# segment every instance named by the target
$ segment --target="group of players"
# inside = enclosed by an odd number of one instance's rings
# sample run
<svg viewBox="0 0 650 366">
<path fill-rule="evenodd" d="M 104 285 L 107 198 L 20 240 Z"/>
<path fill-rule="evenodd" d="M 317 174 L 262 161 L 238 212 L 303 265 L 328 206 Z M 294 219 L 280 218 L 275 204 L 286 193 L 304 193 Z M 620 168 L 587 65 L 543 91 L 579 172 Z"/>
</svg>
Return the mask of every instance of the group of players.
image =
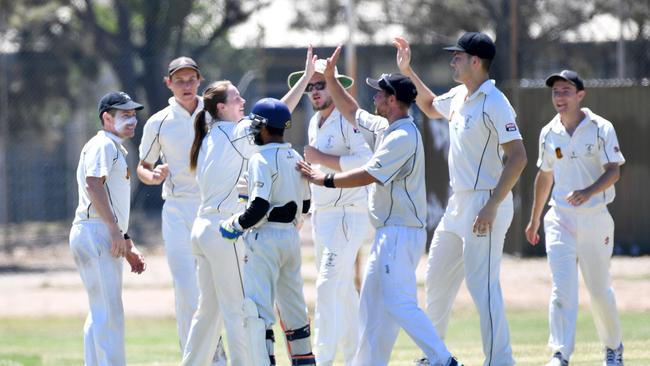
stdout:
<svg viewBox="0 0 650 366">
<path fill-rule="evenodd" d="M 263 98 L 244 116 L 245 101 L 230 81 L 212 82 L 200 98 L 197 94 L 202 77 L 197 63 L 184 56 L 171 61 L 165 83 L 172 93 L 168 106 L 151 117 L 144 126 L 136 175 L 146 184 L 163 184 L 162 235 L 175 290 L 177 327 L 184 365 L 225 365 L 227 361 L 221 336 L 225 327 L 230 365 L 275 365 L 273 328 L 278 312 L 292 365 L 332 365 L 338 348 L 346 365 L 372 366 L 386 365 L 401 327 L 425 354 L 416 365 L 460 365 L 443 343 L 455 296 L 464 278 L 479 314 L 485 365 L 515 365 L 499 280 L 504 239 L 513 217 L 512 189 L 528 161 L 513 108 L 488 74 L 497 48 L 484 33 L 468 32 L 446 50 L 452 53 L 453 78 L 460 85 L 437 97 L 410 67 L 411 50 L 405 38 L 395 38 L 396 60 L 400 72 L 365 81 L 374 90 L 375 114 L 363 110 L 346 90 L 355 82 L 335 69 L 342 48 L 338 47 L 328 59 L 318 59 L 309 46 L 304 70 L 288 75 L 289 90 L 282 100 Z M 612 201 L 623 158 L 612 123 L 580 105 L 586 93 L 582 79 L 573 71 L 565 70 L 546 79 L 557 115 L 540 132 L 534 202 L 525 235 L 532 245 L 538 244 L 541 214 L 550 194 L 550 209 L 544 217 L 545 239 L 553 286 L 549 307 L 551 366 L 568 365 L 573 350 L 578 302 L 578 265 L 590 293 L 597 331 L 605 350 L 604 365 L 623 365 L 622 337 L 608 268 L 614 242 L 614 224 L 606 206 Z M 136 274 L 145 270 L 145 260 L 128 236 L 130 177 L 122 140 L 134 137 L 137 110 L 144 108 L 124 93 L 111 92 L 99 100 L 99 117 L 103 127 L 83 148 L 78 166 L 79 204 L 70 235 L 70 245 L 91 306 L 84 330 L 85 365 L 125 365 L 123 312 L 121 296 L 123 256 Z M 409 113 L 413 102 L 430 118 L 447 118 L 450 132 L 449 169 L 452 194 L 431 242 L 426 271 L 426 311 L 418 306 L 415 269 L 426 246 L 425 152 L 421 134 Z M 307 212 L 311 215 L 317 270 L 313 343 L 302 287 L 299 228 Z M 310 121 L 304 159 L 283 138 L 291 123 L 291 113 L 305 93 L 316 111 Z M 368 238 L 371 224 L 375 232 L 359 294 L 354 283 L 354 263 L 359 249 Z"/>
</svg>

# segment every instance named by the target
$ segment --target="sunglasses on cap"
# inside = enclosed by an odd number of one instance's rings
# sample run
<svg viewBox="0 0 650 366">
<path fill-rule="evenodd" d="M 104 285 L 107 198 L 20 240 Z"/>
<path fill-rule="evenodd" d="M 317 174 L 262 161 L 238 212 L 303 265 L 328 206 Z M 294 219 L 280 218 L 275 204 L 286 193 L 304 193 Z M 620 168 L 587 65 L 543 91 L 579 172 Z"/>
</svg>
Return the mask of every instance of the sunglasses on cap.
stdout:
<svg viewBox="0 0 650 366">
<path fill-rule="evenodd" d="M 393 95 L 397 94 L 395 89 L 390 82 L 389 79 L 392 75 L 393 74 L 382 74 L 379 80 L 378 79 L 378 84 L 380 87 L 389 89 Z"/>
<path fill-rule="evenodd" d="M 314 89 L 320 91 L 324 90 L 326 86 L 326 82 L 324 81 L 317 81 L 319 82 L 312 83 L 308 83 L 305 89 L 306 94 L 307 93 L 311 93 Z"/>
</svg>

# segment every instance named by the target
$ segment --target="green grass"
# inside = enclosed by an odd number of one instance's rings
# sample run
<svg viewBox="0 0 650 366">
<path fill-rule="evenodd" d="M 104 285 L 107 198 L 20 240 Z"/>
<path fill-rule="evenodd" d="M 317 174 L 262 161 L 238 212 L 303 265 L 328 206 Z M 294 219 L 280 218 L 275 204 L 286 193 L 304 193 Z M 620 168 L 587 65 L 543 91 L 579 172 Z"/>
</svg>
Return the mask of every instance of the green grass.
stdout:
<svg viewBox="0 0 650 366">
<path fill-rule="evenodd" d="M 82 338 L 84 318 L 0 318 L 0 366 L 83 365 Z M 171 318 L 128 318 L 127 323 L 127 358 L 129 365 L 177 365 L 180 358 L 176 338 L 175 321 Z M 518 365 L 542 365 L 548 360 L 549 352 L 546 346 L 547 330 L 546 312 L 540 311 L 511 311 L 508 315 L 511 331 L 512 345 Z M 481 365 L 483 359 L 477 314 L 471 310 L 455 312 L 451 322 L 447 342 L 451 351 L 467 365 Z M 650 313 L 627 312 L 621 315 L 626 351 L 626 366 L 650 365 Z M 602 360 L 602 352 L 590 314 L 587 309 L 581 309 L 578 322 L 576 349 L 570 365 L 598 365 Z M 413 365 L 413 360 L 420 356 L 420 351 L 402 331 L 394 348 L 390 365 Z M 287 360 L 283 342 L 276 343 L 276 352 L 280 365 L 287 365 Z"/>
</svg>

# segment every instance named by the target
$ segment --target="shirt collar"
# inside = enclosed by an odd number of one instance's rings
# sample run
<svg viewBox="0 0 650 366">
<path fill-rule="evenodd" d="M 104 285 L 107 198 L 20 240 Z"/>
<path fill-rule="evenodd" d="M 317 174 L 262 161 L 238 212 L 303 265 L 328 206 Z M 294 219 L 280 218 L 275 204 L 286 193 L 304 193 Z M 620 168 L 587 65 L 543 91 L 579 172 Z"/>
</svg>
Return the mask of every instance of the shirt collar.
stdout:
<svg viewBox="0 0 650 366">
<path fill-rule="evenodd" d="M 390 124 L 386 130 L 386 133 L 393 131 L 398 128 L 404 125 L 409 123 L 413 123 L 413 117 L 409 115 L 408 116 L 394 121 L 394 122 Z"/>
<path fill-rule="evenodd" d="M 556 114 L 552 121 L 551 130 L 555 133 L 562 134 L 566 134 L 566 128 L 562 123 L 559 114 Z M 579 130 L 588 125 L 591 120 L 592 120 L 592 116 L 593 112 L 588 108 L 581 108 L 581 111 L 586 115 L 580 122 L 576 128 L 574 133 Z"/>
<path fill-rule="evenodd" d="M 122 144 L 123 139 L 122 139 L 116 135 L 111 132 L 104 130 L 100 130 L 99 132 L 98 130 L 98 135 L 102 135 L 107 137 L 112 140 L 125 156 L 128 155 L 128 151 Z"/>
<path fill-rule="evenodd" d="M 340 113 L 337 108 L 334 108 L 330 114 L 325 120 L 321 126 L 321 128 L 327 124 L 337 120 L 341 114 Z M 320 118 L 320 114 L 321 112 L 319 110 L 317 118 Z"/>
<path fill-rule="evenodd" d="M 467 97 L 467 101 L 473 100 L 482 94 L 489 95 L 492 91 L 496 89 L 495 82 L 495 80 L 491 79 L 487 79 L 489 80 L 484 81 L 475 92 L 471 95 Z"/>
<path fill-rule="evenodd" d="M 184 113 L 187 116 L 194 118 L 198 112 L 204 109 L 204 102 L 202 98 L 197 96 L 198 102 L 197 106 L 192 115 L 190 115 L 188 111 L 178 103 L 178 102 L 173 96 L 168 99 L 168 102 L 172 109 L 173 110 L 180 113 Z"/>
<path fill-rule="evenodd" d="M 291 144 L 287 142 L 282 143 L 272 142 L 274 143 L 270 143 L 260 146 L 259 147 L 259 151 L 276 148 L 284 148 L 286 149 L 291 148 Z"/>
</svg>

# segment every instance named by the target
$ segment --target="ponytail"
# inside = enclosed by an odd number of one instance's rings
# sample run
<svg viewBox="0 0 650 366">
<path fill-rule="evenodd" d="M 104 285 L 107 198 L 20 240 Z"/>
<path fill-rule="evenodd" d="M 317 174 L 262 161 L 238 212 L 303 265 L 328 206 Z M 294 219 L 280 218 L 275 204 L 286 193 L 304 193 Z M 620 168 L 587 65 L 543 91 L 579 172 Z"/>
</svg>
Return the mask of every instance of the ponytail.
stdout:
<svg viewBox="0 0 650 366">
<path fill-rule="evenodd" d="M 208 121 L 206 115 L 209 114 L 212 120 L 218 120 L 218 116 L 217 107 L 218 103 L 225 103 L 227 98 L 227 88 L 232 85 L 230 81 L 222 80 L 210 84 L 203 93 L 204 109 L 197 114 L 194 121 L 194 138 L 190 154 L 190 170 L 195 171 L 197 166 L 199 153 L 203 140 L 207 134 L 208 130 Z"/>
<path fill-rule="evenodd" d="M 207 111 L 203 110 L 196 115 L 194 122 L 194 138 L 190 153 L 190 170 L 195 171 L 197 165 L 199 152 L 202 144 L 203 140 L 207 134 L 206 115 Z"/>
</svg>

